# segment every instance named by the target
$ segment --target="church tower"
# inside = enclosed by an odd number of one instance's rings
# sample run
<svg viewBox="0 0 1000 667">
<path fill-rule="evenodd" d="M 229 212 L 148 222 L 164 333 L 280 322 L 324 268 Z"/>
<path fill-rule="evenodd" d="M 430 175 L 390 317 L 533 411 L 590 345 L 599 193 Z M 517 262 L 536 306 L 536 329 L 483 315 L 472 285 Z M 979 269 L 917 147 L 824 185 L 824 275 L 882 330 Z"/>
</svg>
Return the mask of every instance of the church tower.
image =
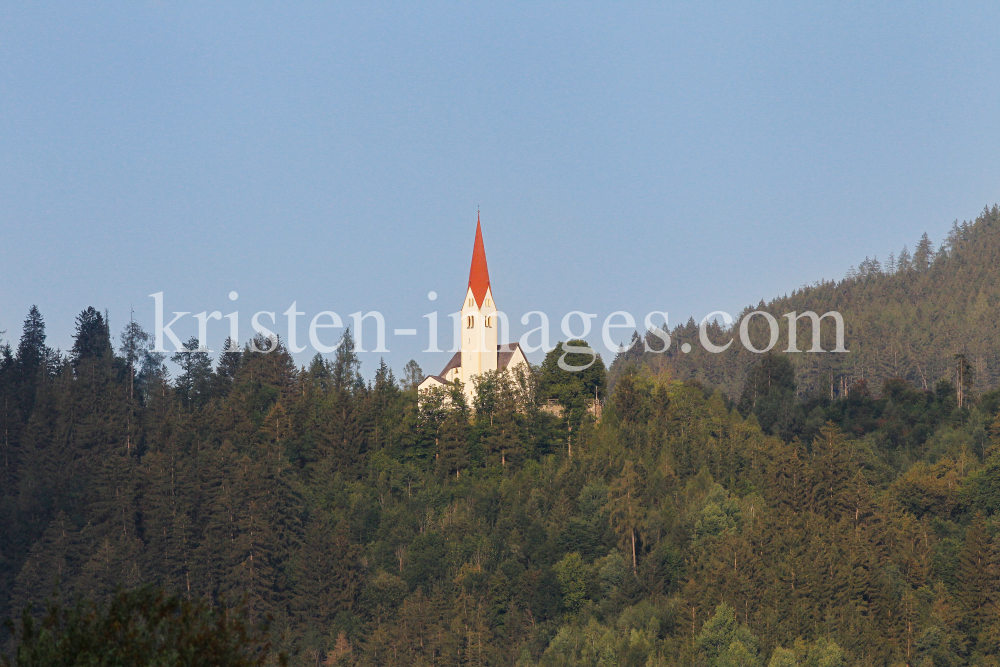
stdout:
<svg viewBox="0 0 1000 667">
<path fill-rule="evenodd" d="M 477 214 L 477 225 L 467 289 L 460 313 L 456 342 L 458 349 L 439 375 L 427 375 L 418 387 L 418 392 L 445 387 L 457 381 L 462 381 L 466 398 L 471 405 L 475 395 L 474 378 L 488 372 L 515 368 L 519 366 L 529 367 L 527 360 L 518 343 L 507 345 L 501 350 L 498 344 L 499 314 L 493 299 L 480 220 Z"/>
<path fill-rule="evenodd" d="M 473 385 L 473 377 L 489 371 L 497 371 L 498 330 L 497 313 L 492 294 L 480 221 L 477 214 L 477 226 L 467 291 L 461 312 L 461 356 L 462 380 L 465 384 L 465 392 L 471 400 Z"/>
</svg>

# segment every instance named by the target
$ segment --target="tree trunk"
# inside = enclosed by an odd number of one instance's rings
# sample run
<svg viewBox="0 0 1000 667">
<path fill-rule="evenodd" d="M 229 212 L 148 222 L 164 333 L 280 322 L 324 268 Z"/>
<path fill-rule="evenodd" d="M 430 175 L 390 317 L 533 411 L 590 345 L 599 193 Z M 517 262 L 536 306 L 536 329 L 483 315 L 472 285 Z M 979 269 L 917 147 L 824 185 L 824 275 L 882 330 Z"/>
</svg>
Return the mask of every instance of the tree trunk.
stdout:
<svg viewBox="0 0 1000 667">
<path fill-rule="evenodd" d="M 633 568 L 633 572 L 634 576 L 637 576 L 637 570 L 636 547 L 636 540 L 635 531 L 634 528 L 631 532 L 632 559 Z"/>
</svg>

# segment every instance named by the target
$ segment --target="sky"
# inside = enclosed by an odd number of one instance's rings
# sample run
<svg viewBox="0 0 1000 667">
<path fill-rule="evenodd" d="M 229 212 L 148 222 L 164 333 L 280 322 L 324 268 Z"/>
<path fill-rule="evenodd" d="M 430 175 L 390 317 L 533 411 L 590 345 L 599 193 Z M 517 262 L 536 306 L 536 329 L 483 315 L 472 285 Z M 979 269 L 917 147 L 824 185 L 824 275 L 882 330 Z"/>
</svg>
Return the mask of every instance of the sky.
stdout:
<svg viewBox="0 0 1000 667">
<path fill-rule="evenodd" d="M 596 314 L 589 339 L 599 345 L 601 324 L 610 313 L 667 311 L 671 326 L 720 309 L 731 313 L 821 279 L 841 279 L 851 265 L 914 245 L 924 231 L 939 244 L 955 219 L 968 220 L 1000 199 L 1000 43 L 995 37 L 1000 5 L 951 3 L 457 3 L 2 3 L 0 7 L 0 331 L 15 346 L 27 310 L 36 303 L 45 318 L 51 347 L 70 348 L 76 314 L 89 305 L 107 311 L 115 334 L 133 317 L 153 332 L 155 293 L 162 292 L 167 321 L 177 312 L 239 312 L 241 339 L 247 340 L 254 312 L 275 312 L 277 332 L 287 338 L 286 310 L 296 302 L 301 365 L 311 358 L 307 325 L 320 311 L 383 313 L 387 352 L 375 352 L 374 319 L 365 320 L 363 374 L 370 378 L 381 356 L 398 373 L 411 357 L 432 374 L 451 356 L 428 350 L 428 312 L 439 311 L 439 348 L 451 347 L 449 313 L 462 307 L 479 210 L 495 300 L 511 319 L 514 340 L 539 323 L 520 324 L 521 314 L 541 310 L 550 318 L 551 343 L 564 338 L 559 322 L 570 310 Z M 217 351 L 230 322 L 208 321 L 208 346 Z M 182 341 L 199 332 L 189 314 L 171 328 Z M 322 330 L 318 338 L 332 344 L 338 330 Z M 394 335 L 395 328 L 417 328 L 417 336 Z"/>
</svg>

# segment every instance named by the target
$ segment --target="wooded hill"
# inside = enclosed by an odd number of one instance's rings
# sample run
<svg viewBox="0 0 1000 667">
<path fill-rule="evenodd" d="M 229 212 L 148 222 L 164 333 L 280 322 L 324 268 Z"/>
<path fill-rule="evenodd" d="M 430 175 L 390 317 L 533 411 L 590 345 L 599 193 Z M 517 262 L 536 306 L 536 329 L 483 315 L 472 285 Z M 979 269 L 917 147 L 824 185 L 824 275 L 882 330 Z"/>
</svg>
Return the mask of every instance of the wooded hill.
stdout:
<svg viewBox="0 0 1000 667">
<path fill-rule="evenodd" d="M 78 316 L 73 348 L 65 356 L 47 348 L 43 316 L 33 307 L 16 346 L 0 346 L 0 610 L 13 616 L 53 594 L 65 600 L 147 600 L 153 610 L 177 608 L 139 587 L 149 583 L 187 600 L 195 628 L 222 617 L 200 605 L 243 605 L 251 619 L 272 618 L 270 639 L 298 665 L 708 666 L 1000 666 L 1000 392 L 988 391 L 990 364 L 963 393 L 946 377 L 960 333 L 993 331 L 986 316 L 970 317 L 980 297 L 994 304 L 996 270 L 985 259 L 996 245 L 994 209 L 933 260 L 886 275 L 866 266 L 867 275 L 795 294 L 776 310 L 824 307 L 802 295 L 827 294 L 831 303 L 863 303 L 870 320 L 892 313 L 909 323 L 925 354 L 900 366 L 904 378 L 877 382 L 895 333 L 870 346 L 866 328 L 852 328 L 841 374 L 866 375 L 841 392 L 812 391 L 833 355 L 813 355 L 796 367 L 782 354 L 731 357 L 744 365 L 739 376 L 719 362 L 694 382 L 654 365 L 665 357 L 618 358 L 610 391 L 600 362 L 579 374 L 559 370 L 557 348 L 531 374 L 484 376 L 475 405 L 466 405 L 459 387 L 416 400 L 420 369 L 409 363 L 401 383 L 383 363 L 366 384 L 348 332 L 334 358 L 298 368 L 280 344 L 267 353 L 228 351 L 214 362 L 190 340 L 171 379 L 140 326 L 129 324 L 114 347 L 105 317 L 91 307 Z M 89 606 L 74 627 L 120 628 Z M 993 359 L 996 338 L 977 337 L 967 357 Z M 585 409 L 594 392 L 607 397 L 599 422 Z M 551 398 L 563 406 L 560 416 L 543 409 Z M 974 287 L 947 273 L 949 267 L 979 284 Z M 9 652 L 16 642 L 9 634 L 0 637 Z M 952 348 L 936 349 L 950 331 Z M 114 596 L 117 585 L 140 592 Z"/>
<path fill-rule="evenodd" d="M 943 377 L 956 382 L 958 365 L 954 355 L 963 354 L 972 371 L 972 389 L 980 393 L 1000 385 L 1000 320 L 997 316 L 1000 300 L 1000 208 L 986 208 L 973 222 L 956 222 L 937 251 L 925 233 L 911 253 L 906 247 L 883 262 L 866 258 L 841 281 L 825 281 L 793 291 L 790 295 L 747 307 L 734 318 L 737 324 L 749 313 L 759 309 L 775 316 L 781 328 L 776 350 L 783 351 L 788 348 L 786 313 L 812 311 L 820 315 L 830 311 L 841 312 L 845 321 L 848 354 L 805 352 L 812 348 L 810 323 L 802 319 L 797 326 L 797 349 L 804 352 L 789 355 L 796 369 L 799 393 L 804 396 L 814 392 L 841 395 L 854 381 L 864 379 L 871 387 L 879 387 L 886 379 L 899 378 L 927 390 Z M 646 352 L 642 341 L 623 355 L 622 361 L 648 365 L 655 373 L 668 368 L 675 379 L 697 379 L 736 397 L 741 391 L 749 368 L 758 361 L 757 354 L 747 351 L 740 342 L 739 332 L 710 326 L 710 339 L 721 345 L 732 338 L 733 344 L 725 353 L 713 354 L 705 351 L 699 341 L 697 324 L 692 320 L 671 330 L 672 345 L 663 353 Z M 751 340 L 759 350 L 768 344 L 767 324 L 757 315 L 750 326 Z M 832 323 L 829 318 L 823 323 L 823 350 L 835 349 Z M 662 341 L 647 335 L 649 347 L 661 351 Z M 679 348 L 685 342 L 692 345 L 692 352 L 684 355 Z M 618 370 L 619 364 L 611 367 L 612 384 Z"/>
</svg>

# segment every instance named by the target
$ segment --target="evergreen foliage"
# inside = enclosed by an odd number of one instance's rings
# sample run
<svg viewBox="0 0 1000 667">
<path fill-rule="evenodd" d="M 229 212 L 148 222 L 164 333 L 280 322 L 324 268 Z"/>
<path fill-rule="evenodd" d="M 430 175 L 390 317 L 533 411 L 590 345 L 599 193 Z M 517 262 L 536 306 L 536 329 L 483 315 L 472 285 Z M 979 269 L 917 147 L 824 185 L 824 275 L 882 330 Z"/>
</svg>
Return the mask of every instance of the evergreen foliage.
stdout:
<svg viewBox="0 0 1000 667">
<path fill-rule="evenodd" d="M 240 613 L 214 608 L 202 601 L 191 602 L 178 597 L 167 596 L 147 586 L 130 591 L 118 590 L 107 605 L 81 602 L 72 607 L 63 607 L 59 602 L 50 602 L 44 616 L 38 621 L 26 610 L 18 624 L 10 622 L 8 627 L 16 636 L 17 646 L 14 661 L 0 654 L 0 664 L 24 667 L 52 667 L 66 665 L 90 665 L 96 667 L 127 665 L 182 665 L 211 667 L 247 667 L 270 664 L 271 648 L 265 628 L 254 627 Z M 286 656 L 275 655 L 279 664 L 287 664 Z"/>
<path fill-rule="evenodd" d="M 707 337 L 717 345 L 733 340 L 726 352 L 711 354 L 701 345 L 699 327 L 693 320 L 670 331 L 671 346 L 660 354 L 664 344 L 651 334 L 622 354 L 608 371 L 611 386 L 630 363 L 649 367 L 654 374 L 667 371 L 676 379 L 698 381 L 721 390 L 731 397 L 739 397 L 751 369 L 759 362 L 759 355 L 746 350 L 740 340 L 739 325 L 745 315 L 760 309 L 776 317 L 780 332 L 774 351 L 782 353 L 789 348 L 787 314 L 811 311 L 820 316 L 831 311 L 842 313 L 846 329 L 845 344 L 850 354 L 808 353 L 812 346 L 812 326 L 807 318 L 797 321 L 795 348 L 802 352 L 782 355 L 794 364 L 798 399 L 814 396 L 843 397 L 851 386 L 861 381 L 878 388 L 887 380 L 898 378 L 922 390 L 932 390 L 941 378 L 957 386 L 968 386 L 970 398 L 1000 386 L 1000 320 L 994 315 L 1000 303 L 1000 275 L 995 268 L 1000 262 L 1000 206 L 986 207 L 974 221 L 955 222 L 937 251 L 925 233 L 912 254 L 905 246 L 891 264 L 868 258 L 842 280 L 827 280 L 804 286 L 783 297 L 748 306 L 735 316 L 734 326 L 725 330 L 713 321 L 706 326 Z M 770 337 L 764 317 L 756 316 L 748 325 L 749 340 L 759 349 L 766 347 Z M 829 317 L 821 325 L 821 349 L 828 351 L 835 349 L 834 328 Z M 686 355 L 680 349 L 687 342 L 693 349 Z M 968 367 L 956 363 L 956 355 L 962 355 Z M 963 375 L 962 367 L 972 371 Z"/>
<path fill-rule="evenodd" d="M 753 356 L 736 375 L 709 365 L 698 378 L 648 358 L 641 339 L 612 365 L 610 387 L 600 358 L 560 346 L 539 368 L 483 374 L 472 406 L 458 384 L 417 396 L 415 363 L 398 378 L 383 361 L 366 384 L 349 330 L 331 359 L 318 357 L 299 369 L 280 340 L 254 339 L 241 350 L 225 348 L 214 362 L 190 340 L 171 382 L 142 327 L 130 322 L 113 350 L 106 318 L 92 307 L 79 315 L 73 350 L 65 356 L 46 348 L 42 315 L 32 308 L 18 347 L 0 346 L 0 610 L 21 620 L 0 637 L 6 656 L 17 664 L 72 664 L 50 656 L 109 654 L 113 644 L 142 657 L 168 644 L 230 652 L 213 664 L 259 664 L 264 654 L 247 649 L 269 643 L 300 665 L 637 665 L 801 665 L 830 667 L 918 665 L 992 665 L 1000 661 L 1000 392 L 989 390 L 993 366 L 977 366 L 977 355 L 992 348 L 975 336 L 945 356 L 951 376 L 857 374 L 832 392 L 816 390 L 820 369 L 774 354 Z M 867 259 L 857 277 L 827 292 L 875 295 L 898 289 L 925 314 L 938 307 L 935 294 L 908 295 L 969 266 L 997 215 L 990 211 L 935 252 L 924 242 L 885 265 Z M 247 634 L 222 618 L 239 605 L 250 628 L 271 617 L 267 637 Z M 862 335 L 855 354 L 879 358 Z M 696 337 L 698 327 L 691 321 L 671 335 Z M 592 365 L 577 374 L 559 367 L 562 356 L 572 365 Z M 987 301 L 993 273 L 980 272 Z"/>
</svg>

